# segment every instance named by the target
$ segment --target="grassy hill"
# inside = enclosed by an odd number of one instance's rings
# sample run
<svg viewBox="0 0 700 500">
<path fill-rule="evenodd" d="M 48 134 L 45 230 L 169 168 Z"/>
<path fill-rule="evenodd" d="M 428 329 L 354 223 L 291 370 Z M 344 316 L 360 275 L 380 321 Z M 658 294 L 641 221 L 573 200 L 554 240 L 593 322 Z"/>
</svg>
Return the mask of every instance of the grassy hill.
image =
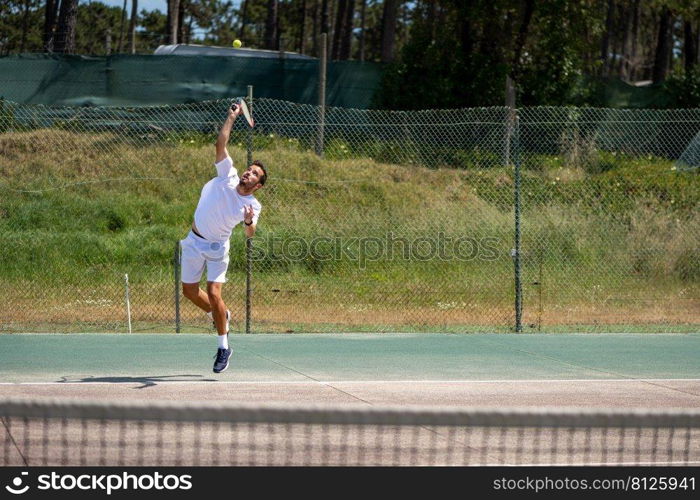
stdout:
<svg viewBox="0 0 700 500">
<path fill-rule="evenodd" d="M 283 138 L 266 138 L 264 148 L 254 155 L 268 166 L 270 183 L 257 195 L 264 207 L 254 245 L 254 315 L 258 331 L 377 330 L 509 330 L 513 320 L 513 171 L 508 167 L 430 168 L 381 163 L 347 154 L 340 147 L 323 160 Z M 0 135 L 0 174 L 3 178 L 0 205 L 0 283 L 9 311 L 0 328 L 9 330 L 65 324 L 78 329 L 119 329 L 123 323 L 124 273 L 129 275 L 135 322 L 145 329 L 171 324 L 174 296 L 172 260 L 176 242 L 186 235 L 202 185 L 214 175 L 212 137 L 184 136 L 162 141 L 127 139 L 111 134 L 76 134 L 56 129 Z M 524 320 L 533 329 L 612 329 L 696 325 L 700 301 L 700 210 L 700 175 L 673 171 L 672 162 L 657 158 L 629 158 L 611 153 L 598 153 L 591 159 L 527 154 L 523 166 L 522 200 Z M 230 281 L 226 293 L 240 322 L 245 266 L 243 234 L 237 229 L 232 239 Z M 182 315 L 190 326 L 202 326 L 201 315 L 186 303 Z M 245 164 L 245 149 L 235 138 L 229 150 L 239 167 Z"/>
</svg>

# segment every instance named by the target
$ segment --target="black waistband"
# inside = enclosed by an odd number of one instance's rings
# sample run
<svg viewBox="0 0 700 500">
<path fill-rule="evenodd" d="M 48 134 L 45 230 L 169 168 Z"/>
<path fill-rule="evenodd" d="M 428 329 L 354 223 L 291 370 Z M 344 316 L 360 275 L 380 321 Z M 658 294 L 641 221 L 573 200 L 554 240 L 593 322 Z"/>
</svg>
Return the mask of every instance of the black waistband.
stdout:
<svg viewBox="0 0 700 500">
<path fill-rule="evenodd" d="M 191 229 L 194 234 L 202 239 L 207 239 L 205 238 L 192 227 Z"/>
</svg>

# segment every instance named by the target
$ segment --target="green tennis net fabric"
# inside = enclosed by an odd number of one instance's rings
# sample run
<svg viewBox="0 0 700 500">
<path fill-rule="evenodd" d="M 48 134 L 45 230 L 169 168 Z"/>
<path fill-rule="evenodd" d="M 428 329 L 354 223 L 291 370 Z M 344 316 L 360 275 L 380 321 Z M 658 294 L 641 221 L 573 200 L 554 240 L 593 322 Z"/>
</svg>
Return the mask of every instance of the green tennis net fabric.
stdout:
<svg viewBox="0 0 700 500">
<path fill-rule="evenodd" d="M 651 411 L 557 409 L 457 409 L 406 407 L 308 407 L 154 403 L 109 403 L 63 400 L 0 399 L 3 438 L 0 464 L 21 466 L 132 465 L 158 466 L 219 465 L 287 465 L 298 466 L 339 465 L 700 465 L 700 410 Z"/>
</svg>

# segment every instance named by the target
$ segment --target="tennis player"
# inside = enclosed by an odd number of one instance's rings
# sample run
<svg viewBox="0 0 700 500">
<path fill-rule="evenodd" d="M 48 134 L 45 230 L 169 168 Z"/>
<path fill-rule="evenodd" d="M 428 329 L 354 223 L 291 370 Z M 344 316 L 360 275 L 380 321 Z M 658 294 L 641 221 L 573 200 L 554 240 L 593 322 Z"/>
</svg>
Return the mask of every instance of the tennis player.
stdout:
<svg viewBox="0 0 700 500">
<path fill-rule="evenodd" d="M 204 185 L 194 216 L 192 227 L 186 238 L 181 241 L 181 278 L 184 296 L 207 313 L 218 333 L 218 347 L 213 368 L 214 373 L 220 373 L 227 369 L 232 351 L 228 342 L 230 314 L 221 296 L 222 285 L 226 280 L 226 273 L 229 262 L 230 237 L 234 228 L 242 221 L 247 239 L 254 236 L 259 215 L 262 207 L 252 193 L 264 186 L 267 176 L 264 165 L 259 161 L 255 161 L 248 167 L 240 178 L 226 147 L 233 124 L 241 111 L 239 105 L 235 104 L 229 109 L 228 115 L 220 130 L 216 144 L 216 176 Z M 200 289 L 199 283 L 205 267 L 207 271 L 207 292 Z"/>
</svg>

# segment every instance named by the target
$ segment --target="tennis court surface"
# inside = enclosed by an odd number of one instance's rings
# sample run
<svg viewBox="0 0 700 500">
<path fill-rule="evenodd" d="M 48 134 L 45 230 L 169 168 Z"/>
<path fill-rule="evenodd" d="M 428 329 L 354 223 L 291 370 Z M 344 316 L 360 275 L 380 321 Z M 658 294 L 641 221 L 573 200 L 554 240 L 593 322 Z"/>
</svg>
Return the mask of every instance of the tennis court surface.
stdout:
<svg viewBox="0 0 700 500">
<path fill-rule="evenodd" d="M 0 336 L 0 393 L 4 435 L 2 458 L 5 464 L 174 464 L 549 464 L 655 464 L 659 465 L 700 464 L 700 334 L 508 335 L 486 334 L 354 334 L 232 335 L 233 359 L 229 370 L 217 376 L 210 371 L 216 344 L 213 335 L 18 334 Z"/>
</svg>

